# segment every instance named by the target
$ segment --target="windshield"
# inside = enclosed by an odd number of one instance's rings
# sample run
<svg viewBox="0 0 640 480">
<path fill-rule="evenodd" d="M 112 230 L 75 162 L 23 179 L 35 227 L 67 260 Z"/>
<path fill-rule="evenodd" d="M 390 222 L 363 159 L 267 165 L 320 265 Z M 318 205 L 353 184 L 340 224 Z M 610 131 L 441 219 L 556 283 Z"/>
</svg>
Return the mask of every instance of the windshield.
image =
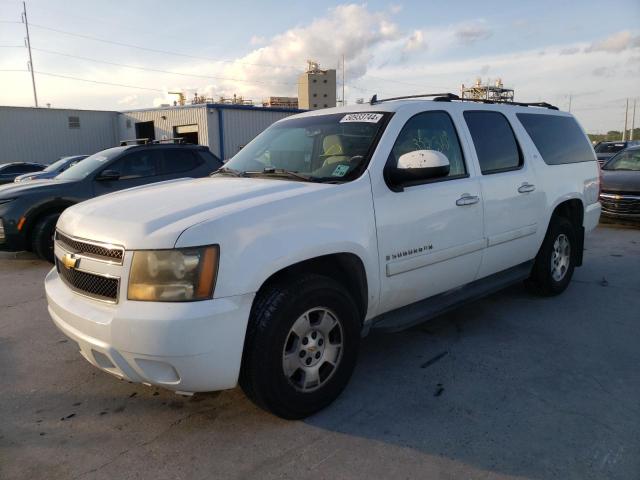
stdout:
<svg viewBox="0 0 640 480">
<path fill-rule="evenodd" d="M 605 170 L 625 170 L 640 171 L 640 149 L 635 149 L 633 150 L 628 150 L 620 153 L 610 160 L 603 168 Z"/>
<path fill-rule="evenodd" d="M 595 153 L 615 153 L 620 151 L 625 148 L 625 143 L 601 143 L 595 147 Z"/>
<path fill-rule="evenodd" d="M 53 163 L 43 170 L 43 172 L 51 172 L 56 171 L 60 168 L 63 167 L 70 157 L 65 157 Z"/>
<path fill-rule="evenodd" d="M 360 113 L 322 115 L 288 119 L 273 125 L 257 137 L 226 163 L 225 167 L 248 175 L 274 173 L 278 176 L 278 171 L 296 172 L 313 181 L 349 181 L 359 176 L 366 166 L 372 153 L 379 134 L 388 114 L 368 112 Z"/>
<path fill-rule="evenodd" d="M 116 147 L 107 149 L 90 156 L 78 163 L 72 166 L 55 178 L 57 179 L 78 181 L 83 179 L 101 167 L 124 151 L 127 147 Z"/>
</svg>

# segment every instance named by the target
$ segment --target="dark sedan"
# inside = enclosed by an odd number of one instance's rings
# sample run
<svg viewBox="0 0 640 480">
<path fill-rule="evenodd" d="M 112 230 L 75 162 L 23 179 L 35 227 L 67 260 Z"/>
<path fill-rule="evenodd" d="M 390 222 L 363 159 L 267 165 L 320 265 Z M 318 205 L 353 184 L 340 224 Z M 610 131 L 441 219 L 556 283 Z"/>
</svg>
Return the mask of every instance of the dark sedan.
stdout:
<svg viewBox="0 0 640 480">
<path fill-rule="evenodd" d="M 41 179 L 52 179 L 70 167 L 82 160 L 88 157 L 88 155 L 76 155 L 74 156 L 66 156 L 49 165 L 42 171 L 23 174 L 15 178 L 14 182 L 18 183 L 30 180 Z"/>
<path fill-rule="evenodd" d="M 97 196 L 125 189 L 162 181 L 188 177 L 205 177 L 222 166 L 222 162 L 209 151 L 207 147 L 195 145 L 161 144 L 147 144 L 116 147 L 104 150 L 88 157 L 51 180 L 37 180 L 0 186 L 0 250 L 31 250 L 44 259 L 53 260 L 53 234 L 57 220 L 63 210 L 72 205 Z"/>
<path fill-rule="evenodd" d="M 617 154 L 602 167 L 602 178 L 600 200 L 602 207 L 602 215 L 610 217 L 625 220 L 640 221 L 640 146 L 629 148 Z"/>
<path fill-rule="evenodd" d="M 23 174 L 42 171 L 47 166 L 42 164 L 25 162 L 14 162 L 0 165 L 0 184 L 13 183 L 16 177 Z"/>
</svg>

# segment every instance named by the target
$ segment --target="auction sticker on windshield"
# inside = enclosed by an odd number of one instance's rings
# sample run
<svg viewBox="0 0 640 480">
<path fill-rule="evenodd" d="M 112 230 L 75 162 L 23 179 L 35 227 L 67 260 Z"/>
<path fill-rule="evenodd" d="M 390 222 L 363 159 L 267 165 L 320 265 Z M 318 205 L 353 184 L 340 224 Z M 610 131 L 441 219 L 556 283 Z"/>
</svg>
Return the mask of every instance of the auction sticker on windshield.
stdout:
<svg viewBox="0 0 640 480">
<path fill-rule="evenodd" d="M 351 113 L 353 114 L 348 114 L 343 117 L 340 121 L 340 123 L 355 122 L 360 122 L 377 123 L 384 115 L 380 113 Z"/>
</svg>

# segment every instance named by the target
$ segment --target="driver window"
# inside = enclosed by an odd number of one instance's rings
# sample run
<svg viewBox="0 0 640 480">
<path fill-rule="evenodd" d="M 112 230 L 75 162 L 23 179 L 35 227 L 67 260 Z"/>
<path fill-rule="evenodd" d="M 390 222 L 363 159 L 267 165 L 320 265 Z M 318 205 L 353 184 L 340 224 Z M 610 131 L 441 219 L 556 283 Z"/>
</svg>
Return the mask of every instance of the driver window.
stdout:
<svg viewBox="0 0 640 480">
<path fill-rule="evenodd" d="M 136 151 L 121 158 L 107 167 L 106 170 L 114 170 L 119 172 L 120 176 L 119 180 L 125 180 L 153 176 L 157 174 L 158 164 L 162 157 L 162 152 L 155 150 L 148 150 L 144 151 Z"/>
<path fill-rule="evenodd" d="M 447 113 L 438 111 L 418 113 L 405 124 L 396 141 L 391 153 L 395 161 L 404 154 L 418 150 L 436 150 L 446 155 L 450 163 L 450 170 L 447 178 L 466 176 L 466 168 L 458 137 L 452 121 Z"/>
</svg>

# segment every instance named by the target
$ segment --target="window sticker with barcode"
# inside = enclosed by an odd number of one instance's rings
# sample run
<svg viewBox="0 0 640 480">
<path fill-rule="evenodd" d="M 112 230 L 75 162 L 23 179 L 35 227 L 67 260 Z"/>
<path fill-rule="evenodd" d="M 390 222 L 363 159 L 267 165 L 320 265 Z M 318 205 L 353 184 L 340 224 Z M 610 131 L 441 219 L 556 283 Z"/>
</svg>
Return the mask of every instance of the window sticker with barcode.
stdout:
<svg viewBox="0 0 640 480">
<path fill-rule="evenodd" d="M 343 117 L 340 121 L 340 123 L 357 122 L 377 123 L 384 115 L 380 113 L 351 113 L 353 114 L 348 114 Z"/>
</svg>

